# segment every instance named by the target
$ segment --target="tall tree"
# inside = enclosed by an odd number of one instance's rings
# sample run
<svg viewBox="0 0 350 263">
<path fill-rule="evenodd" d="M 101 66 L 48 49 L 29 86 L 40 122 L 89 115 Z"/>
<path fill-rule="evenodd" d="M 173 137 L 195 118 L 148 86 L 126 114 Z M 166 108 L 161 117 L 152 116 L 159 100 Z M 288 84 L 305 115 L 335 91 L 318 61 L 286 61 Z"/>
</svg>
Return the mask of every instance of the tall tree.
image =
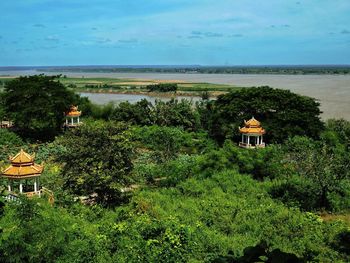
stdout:
<svg viewBox="0 0 350 263">
<path fill-rule="evenodd" d="M 122 188 L 126 186 L 130 181 L 130 173 L 132 169 L 132 165 L 131 158 L 133 150 L 133 146 L 130 140 L 130 133 L 127 126 L 121 123 L 96 121 L 90 123 L 88 122 L 59 138 L 58 142 L 65 147 L 66 151 L 59 156 L 59 161 L 64 163 L 62 174 L 65 188 L 74 194 L 80 196 L 86 196 L 90 197 L 100 204 L 108 206 L 112 206 L 119 203 L 123 199 Z"/>
<path fill-rule="evenodd" d="M 57 80 L 58 76 L 52 76 L 37 75 L 33 76 L 27 76 L 21 77 L 6 83 L 4 95 L 4 105 L 6 114 L 14 123 L 20 134 L 26 137 L 42 140 L 49 140 L 60 132 L 64 117 L 63 113 L 73 104 L 78 97 Z"/>
<path fill-rule="evenodd" d="M 186 130 L 198 130 L 200 118 L 198 113 L 193 106 L 194 106 L 191 101 L 184 99 L 179 100 L 175 99 L 171 99 L 170 101 L 165 102 L 160 100 L 156 100 L 153 111 L 152 110 L 153 117 L 156 125 L 163 126 L 171 126 L 182 127 Z"/>
<path fill-rule="evenodd" d="M 112 120 L 129 122 L 130 123 L 137 125 L 151 125 L 153 122 L 151 113 L 153 108 L 153 104 L 145 99 L 141 99 L 143 100 L 137 102 L 133 104 L 127 101 L 126 102 L 122 102 L 115 108 L 111 117 Z"/>
<path fill-rule="evenodd" d="M 208 123 L 211 135 L 219 141 L 223 141 L 227 137 L 234 137 L 239 135 L 238 131 L 238 127 L 243 125 L 243 119 L 249 119 L 253 116 L 260 121 L 267 132 L 266 139 L 271 142 L 281 142 L 290 137 L 297 135 L 317 138 L 323 129 L 323 124 L 320 119 L 320 113 L 319 104 L 315 99 L 293 93 L 288 90 L 276 89 L 266 86 L 262 87 L 258 87 L 246 88 L 225 94 L 218 97 L 212 108 Z"/>
</svg>

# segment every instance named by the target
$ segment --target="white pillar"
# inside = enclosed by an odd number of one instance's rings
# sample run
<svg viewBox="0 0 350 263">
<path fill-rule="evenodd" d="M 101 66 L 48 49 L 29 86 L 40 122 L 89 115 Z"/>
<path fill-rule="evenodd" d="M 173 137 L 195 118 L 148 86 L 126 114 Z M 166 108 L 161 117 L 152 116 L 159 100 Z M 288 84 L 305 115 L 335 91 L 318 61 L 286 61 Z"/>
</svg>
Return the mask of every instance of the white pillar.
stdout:
<svg viewBox="0 0 350 263">
<path fill-rule="evenodd" d="M 37 178 L 35 178 L 34 181 L 34 192 L 37 192 Z"/>
<path fill-rule="evenodd" d="M 246 135 L 248 136 L 247 141 L 248 146 L 250 143 L 250 135 Z"/>
<path fill-rule="evenodd" d="M 68 125 L 68 118 L 66 118 L 66 125 Z"/>
<path fill-rule="evenodd" d="M 257 143 L 255 144 L 260 145 L 260 136 L 257 136 Z"/>
<path fill-rule="evenodd" d="M 12 183 L 8 182 L 8 191 L 11 192 L 11 184 Z"/>
<path fill-rule="evenodd" d="M 23 186 L 21 180 L 19 186 L 20 193 L 24 192 L 23 191 Z"/>
<path fill-rule="evenodd" d="M 71 117 L 71 122 L 72 126 L 74 123 L 73 119 L 75 118 Z"/>
<path fill-rule="evenodd" d="M 80 122 L 79 115 L 77 118 L 77 124 L 81 123 Z"/>
</svg>

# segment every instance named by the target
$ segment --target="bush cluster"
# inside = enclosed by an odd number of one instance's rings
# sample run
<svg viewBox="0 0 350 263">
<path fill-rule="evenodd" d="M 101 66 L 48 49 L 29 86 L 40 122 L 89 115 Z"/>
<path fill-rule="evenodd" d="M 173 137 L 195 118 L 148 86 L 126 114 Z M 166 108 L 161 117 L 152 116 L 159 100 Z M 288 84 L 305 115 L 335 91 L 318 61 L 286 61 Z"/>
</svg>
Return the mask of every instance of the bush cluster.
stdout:
<svg viewBox="0 0 350 263">
<path fill-rule="evenodd" d="M 147 88 L 149 92 L 176 92 L 178 88 L 177 84 L 175 83 L 160 83 L 158 84 L 148 85 Z"/>
</svg>

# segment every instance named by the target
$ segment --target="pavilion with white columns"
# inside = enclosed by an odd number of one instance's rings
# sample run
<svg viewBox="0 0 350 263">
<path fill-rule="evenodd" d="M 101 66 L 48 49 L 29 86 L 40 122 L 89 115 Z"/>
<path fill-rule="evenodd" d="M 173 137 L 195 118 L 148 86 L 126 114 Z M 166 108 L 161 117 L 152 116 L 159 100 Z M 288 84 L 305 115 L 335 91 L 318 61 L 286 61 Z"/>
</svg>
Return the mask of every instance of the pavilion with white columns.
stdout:
<svg viewBox="0 0 350 263">
<path fill-rule="evenodd" d="M 261 123 L 254 118 L 253 116 L 250 120 L 246 121 L 244 119 L 244 127 L 239 127 L 239 130 L 242 136 L 241 141 L 239 144 L 240 147 L 247 148 L 263 148 L 265 147 L 265 143 L 263 141 L 263 136 L 265 133 L 265 129 L 261 128 Z"/>
<path fill-rule="evenodd" d="M 81 124 L 80 119 L 81 113 L 83 112 L 79 111 L 78 110 L 78 106 L 71 106 L 69 111 L 65 113 L 65 122 L 64 126 L 68 128 L 76 127 L 77 126 Z"/>
<path fill-rule="evenodd" d="M 34 163 L 35 155 L 30 155 L 21 149 L 19 153 L 13 157 L 10 157 L 11 165 L 2 172 L 2 177 L 7 178 L 8 182 L 8 190 L 9 194 L 15 195 L 20 194 L 24 194 L 28 196 L 41 195 L 41 191 L 39 181 L 40 176 L 43 171 L 43 166 Z"/>
</svg>

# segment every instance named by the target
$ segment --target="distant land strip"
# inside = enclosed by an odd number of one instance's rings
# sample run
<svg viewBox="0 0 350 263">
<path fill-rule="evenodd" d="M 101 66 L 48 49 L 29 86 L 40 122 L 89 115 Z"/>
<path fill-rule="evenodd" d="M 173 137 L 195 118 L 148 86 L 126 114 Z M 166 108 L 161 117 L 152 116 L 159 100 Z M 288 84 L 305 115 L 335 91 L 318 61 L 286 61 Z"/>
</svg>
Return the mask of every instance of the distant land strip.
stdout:
<svg viewBox="0 0 350 263">
<path fill-rule="evenodd" d="M 140 65 L 120 66 L 122 65 L 114 66 L 95 66 L 70 66 L 26 67 L 0 67 L 0 71 L 11 70 L 37 70 L 41 72 L 67 72 L 78 73 L 82 72 L 89 73 L 182 73 L 189 74 L 193 73 L 208 74 L 278 74 L 299 75 L 324 74 L 341 75 L 350 74 L 350 65 L 308 65 L 278 66 L 208 66 L 188 65 L 190 66 L 182 65 L 177 66 L 165 65 Z"/>
</svg>

